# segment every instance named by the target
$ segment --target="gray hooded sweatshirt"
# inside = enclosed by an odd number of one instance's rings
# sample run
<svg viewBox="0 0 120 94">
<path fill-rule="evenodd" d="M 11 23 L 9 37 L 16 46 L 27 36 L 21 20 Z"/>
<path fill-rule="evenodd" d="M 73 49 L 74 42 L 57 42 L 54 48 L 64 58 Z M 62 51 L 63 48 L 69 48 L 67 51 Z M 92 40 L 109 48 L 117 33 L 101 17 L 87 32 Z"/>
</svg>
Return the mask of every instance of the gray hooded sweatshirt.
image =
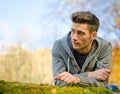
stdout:
<svg viewBox="0 0 120 94">
<path fill-rule="evenodd" d="M 72 44 L 70 47 L 71 39 L 69 39 L 70 35 L 70 31 L 66 36 L 61 39 L 55 41 L 53 46 L 52 49 L 52 63 L 53 77 L 55 77 L 59 74 L 63 72 L 68 72 L 80 78 L 80 83 L 79 83 L 75 85 L 82 86 L 93 86 L 106 87 L 106 86 L 108 83 L 108 79 L 104 80 L 105 81 L 97 80 L 98 79 L 88 77 L 88 72 L 93 71 L 104 68 L 109 69 L 110 67 L 111 62 L 112 58 L 112 48 L 111 43 L 99 37 L 96 38 L 93 43 L 92 48 L 87 57 L 82 67 L 83 68 L 80 68 L 76 61 L 72 51 L 71 48 Z M 73 84 L 68 84 L 64 82 L 56 80 L 54 80 L 55 85 L 60 86 L 66 86 L 71 85 Z"/>
</svg>

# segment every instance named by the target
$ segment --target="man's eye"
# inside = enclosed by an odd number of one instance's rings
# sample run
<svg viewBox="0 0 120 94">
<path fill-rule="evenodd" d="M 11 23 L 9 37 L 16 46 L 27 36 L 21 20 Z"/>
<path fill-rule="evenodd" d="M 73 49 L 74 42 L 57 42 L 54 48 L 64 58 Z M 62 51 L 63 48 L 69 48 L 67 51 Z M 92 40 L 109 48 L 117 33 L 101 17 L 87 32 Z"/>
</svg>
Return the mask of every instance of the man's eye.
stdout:
<svg viewBox="0 0 120 94">
<path fill-rule="evenodd" d="M 82 32 L 78 32 L 78 35 L 84 35 Z"/>
</svg>

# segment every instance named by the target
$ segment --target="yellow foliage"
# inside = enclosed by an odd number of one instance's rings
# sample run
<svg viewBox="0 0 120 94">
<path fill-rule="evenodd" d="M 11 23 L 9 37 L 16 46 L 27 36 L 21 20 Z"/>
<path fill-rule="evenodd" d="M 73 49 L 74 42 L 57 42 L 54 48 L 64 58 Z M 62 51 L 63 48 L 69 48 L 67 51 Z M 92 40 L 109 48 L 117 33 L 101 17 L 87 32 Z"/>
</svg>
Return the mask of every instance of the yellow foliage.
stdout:
<svg viewBox="0 0 120 94">
<path fill-rule="evenodd" d="M 112 69 L 112 73 L 110 74 L 109 83 L 115 84 L 119 86 L 120 88 L 120 73 L 119 75 L 120 71 L 120 67 L 119 69 L 120 63 L 120 47 L 118 46 L 116 46 L 113 50 L 113 59 L 111 67 Z"/>
</svg>

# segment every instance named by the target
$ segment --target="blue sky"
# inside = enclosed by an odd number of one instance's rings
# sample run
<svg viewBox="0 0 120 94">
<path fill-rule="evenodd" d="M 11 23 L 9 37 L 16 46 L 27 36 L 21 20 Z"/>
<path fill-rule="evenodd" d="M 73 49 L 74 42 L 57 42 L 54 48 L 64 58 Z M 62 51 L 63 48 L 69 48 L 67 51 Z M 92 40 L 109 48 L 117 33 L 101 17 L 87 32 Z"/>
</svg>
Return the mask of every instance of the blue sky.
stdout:
<svg viewBox="0 0 120 94">
<path fill-rule="evenodd" d="M 43 16 L 48 12 L 53 9 L 52 6 L 56 6 L 58 6 L 52 3 L 57 0 L 0 0 L 0 49 L 3 47 L 11 45 L 15 45 L 19 43 L 24 47 L 28 49 L 34 49 L 46 47 L 51 48 L 54 41 L 54 40 L 63 36 L 69 31 L 71 26 L 69 17 L 67 16 L 68 19 L 65 18 L 67 22 L 65 23 L 61 23 L 61 22 L 58 18 L 53 20 L 54 24 L 53 25 L 51 21 L 51 24 L 45 25 L 44 24 L 44 17 L 46 21 L 47 21 L 47 15 L 46 18 Z M 107 7 L 107 3 L 105 6 L 104 5 L 100 5 L 102 6 L 97 8 L 92 8 L 92 11 L 95 12 L 102 22 L 103 19 L 110 18 L 110 15 L 104 16 L 106 15 L 101 14 L 101 12 L 103 9 L 103 8 Z M 89 9 L 91 7 L 87 5 L 87 6 L 85 9 Z M 100 33 L 98 32 L 99 35 L 102 36 L 101 30 L 100 28 Z M 52 28 L 48 26 L 52 25 L 53 28 Z M 55 30 L 57 31 L 61 31 L 59 32 L 55 32 Z M 108 36 L 114 36 L 109 34 Z M 82 6 L 81 9 L 84 9 Z M 51 6 L 51 3 L 52 4 L 54 5 Z M 104 23 L 102 23 L 103 25 L 104 27 Z M 49 16 L 48 21 L 50 18 Z M 55 27 L 58 26 L 57 28 Z M 93 0 L 95 1 L 97 0 Z M 107 0 L 105 1 L 107 2 Z M 110 22 L 109 20 L 108 22 Z M 54 32 L 53 30 L 54 28 Z M 61 4 L 62 6 L 62 3 Z M 92 4 L 91 5 L 92 7 Z M 55 25 L 57 26 L 54 26 Z"/>
<path fill-rule="evenodd" d="M 47 43 L 46 45 L 44 39 L 47 37 L 41 28 L 42 26 L 41 22 L 39 21 L 42 19 L 42 15 L 44 14 L 47 7 L 50 2 L 49 2 L 46 0 L 0 0 L 0 45 L 16 45 L 16 43 L 21 43 L 22 45 L 23 46 L 29 49 L 35 49 L 41 47 L 47 47 Z"/>
</svg>

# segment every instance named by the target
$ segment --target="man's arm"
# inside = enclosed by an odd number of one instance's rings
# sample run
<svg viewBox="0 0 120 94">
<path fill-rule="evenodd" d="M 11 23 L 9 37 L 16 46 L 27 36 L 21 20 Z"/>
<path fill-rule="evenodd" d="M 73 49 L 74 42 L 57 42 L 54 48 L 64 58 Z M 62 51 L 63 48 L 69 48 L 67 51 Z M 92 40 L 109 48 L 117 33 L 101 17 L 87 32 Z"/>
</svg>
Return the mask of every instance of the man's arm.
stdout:
<svg viewBox="0 0 120 94">
<path fill-rule="evenodd" d="M 77 74 L 76 76 L 71 74 L 67 72 L 63 72 L 59 74 L 59 75 L 55 77 L 55 80 L 59 80 L 65 82 L 69 84 L 77 84 L 91 86 L 99 86 L 100 84 L 101 88 L 103 86 L 104 88 L 104 84 L 102 82 L 101 85 L 99 81 L 103 82 L 104 81 L 107 79 L 108 79 L 109 75 L 111 71 L 112 70 L 106 69 L 101 69 L 91 72 L 89 72 L 87 77 L 79 77 Z M 82 84 L 81 81 L 81 79 L 83 79 L 82 82 L 84 80 L 85 83 Z M 92 85 L 94 81 L 95 82 L 97 83 L 93 85 Z M 91 81 L 93 81 L 92 84 L 91 83 L 90 85 Z"/>
<path fill-rule="evenodd" d="M 104 81 L 105 80 L 108 78 L 111 72 L 111 70 L 109 69 L 101 69 L 91 72 L 88 73 L 88 77 L 95 78 L 98 80 Z"/>
<path fill-rule="evenodd" d="M 56 77 L 61 73 L 65 72 L 67 67 L 64 62 L 62 57 L 61 56 L 60 52 L 58 48 L 58 45 L 59 41 L 56 41 L 53 46 L 52 49 L 52 68 L 54 80 L 54 84 L 58 86 L 64 86 L 71 85 L 63 81 L 55 79 L 55 77 Z"/>
</svg>

